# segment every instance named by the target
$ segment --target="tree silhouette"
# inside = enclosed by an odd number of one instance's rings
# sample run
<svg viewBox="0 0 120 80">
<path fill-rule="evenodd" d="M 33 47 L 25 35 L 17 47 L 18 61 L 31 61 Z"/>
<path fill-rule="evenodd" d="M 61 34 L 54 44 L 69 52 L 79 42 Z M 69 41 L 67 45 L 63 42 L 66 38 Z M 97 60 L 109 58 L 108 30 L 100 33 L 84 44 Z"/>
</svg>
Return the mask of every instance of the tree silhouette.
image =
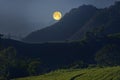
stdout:
<svg viewBox="0 0 120 80">
<path fill-rule="evenodd" d="M 98 51 L 95 57 L 95 59 L 99 65 L 109 66 L 120 65 L 120 47 L 116 45 L 112 44 L 110 44 L 105 46 L 100 50 Z"/>
<path fill-rule="evenodd" d="M 5 35 L 1 34 L 0 34 L 0 39 Z"/>
<path fill-rule="evenodd" d="M 10 68 L 14 66 L 15 64 L 15 60 L 16 52 L 14 48 L 10 47 L 1 51 L 0 52 L 0 80 L 2 78 L 4 80 L 9 80 L 10 78 L 9 73 L 10 75 Z"/>
</svg>

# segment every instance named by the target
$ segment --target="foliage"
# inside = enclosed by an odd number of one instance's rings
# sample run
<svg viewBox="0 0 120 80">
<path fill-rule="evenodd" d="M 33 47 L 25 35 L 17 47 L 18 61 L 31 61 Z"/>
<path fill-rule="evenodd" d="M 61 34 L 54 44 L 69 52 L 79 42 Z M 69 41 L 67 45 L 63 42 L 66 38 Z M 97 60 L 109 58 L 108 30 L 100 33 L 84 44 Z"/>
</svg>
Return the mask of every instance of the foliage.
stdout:
<svg viewBox="0 0 120 80">
<path fill-rule="evenodd" d="M 3 36 L 3 34 L 0 34 L 0 40 Z"/>
<path fill-rule="evenodd" d="M 111 34 L 107 36 L 110 38 L 116 38 L 120 39 L 120 33 L 114 33 L 116 34 Z"/>
<path fill-rule="evenodd" d="M 103 65 L 107 65 L 111 66 L 116 65 L 120 65 L 120 47 L 116 45 L 112 44 L 110 44 L 103 47 L 103 48 L 96 53 L 95 60 L 96 60 L 98 64 Z"/>
<path fill-rule="evenodd" d="M 15 63 L 15 59 L 16 53 L 15 49 L 11 47 L 8 48 L 1 51 L 0 52 L 0 76 L 1 74 L 0 78 L 1 77 L 5 79 L 9 79 L 10 68 L 13 67 L 14 67 Z"/>
<path fill-rule="evenodd" d="M 77 61 L 73 63 L 69 66 L 72 70 L 73 69 L 86 68 L 87 66 L 87 64 L 82 61 Z"/>
<path fill-rule="evenodd" d="M 27 66 L 28 66 L 27 70 L 29 73 L 29 75 L 37 75 L 37 71 L 40 65 L 40 61 L 36 59 L 32 60 L 29 61 Z"/>
<path fill-rule="evenodd" d="M 120 80 L 120 67 L 118 66 L 116 67 L 110 67 L 98 68 L 84 69 L 73 69 L 63 70 L 59 70 L 52 72 L 42 75 L 38 76 L 33 76 L 24 78 L 14 79 L 17 80 Z"/>
<path fill-rule="evenodd" d="M 17 55 L 16 52 L 16 51 L 13 47 L 9 47 L 5 49 L 0 51 L 0 80 L 2 79 L 7 80 L 11 79 L 9 78 L 24 76 L 33 75 L 37 74 L 37 70 L 39 66 L 40 63 L 39 60 L 35 59 L 26 60 L 22 58 L 19 58 L 15 55 Z"/>
</svg>

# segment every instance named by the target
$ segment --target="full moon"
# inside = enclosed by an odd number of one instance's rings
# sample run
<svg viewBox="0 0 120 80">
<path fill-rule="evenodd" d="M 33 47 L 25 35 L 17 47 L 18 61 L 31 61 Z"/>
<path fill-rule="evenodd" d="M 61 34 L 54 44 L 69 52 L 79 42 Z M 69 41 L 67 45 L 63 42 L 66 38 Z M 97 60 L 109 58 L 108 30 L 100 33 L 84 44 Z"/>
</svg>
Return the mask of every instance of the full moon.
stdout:
<svg viewBox="0 0 120 80">
<path fill-rule="evenodd" d="M 62 17 L 62 13 L 59 11 L 55 11 L 53 14 L 53 19 L 59 21 Z"/>
</svg>

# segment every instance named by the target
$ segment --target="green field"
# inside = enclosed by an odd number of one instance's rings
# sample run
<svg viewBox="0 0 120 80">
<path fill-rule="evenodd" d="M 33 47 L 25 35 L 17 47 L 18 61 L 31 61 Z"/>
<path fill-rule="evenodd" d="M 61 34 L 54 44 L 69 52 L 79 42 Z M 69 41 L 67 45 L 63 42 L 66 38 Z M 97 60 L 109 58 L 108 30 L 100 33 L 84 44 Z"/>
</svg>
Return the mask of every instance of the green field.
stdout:
<svg viewBox="0 0 120 80">
<path fill-rule="evenodd" d="M 24 78 L 14 79 L 15 80 L 120 80 L 120 66 L 116 66 L 118 67 L 112 67 L 102 68 L 98 68 L 84 69 L 78 69 L 64 70 L 59 70 L 45 74 L 44 75 L 36 76 L 28 77 Z"/>
</svg>

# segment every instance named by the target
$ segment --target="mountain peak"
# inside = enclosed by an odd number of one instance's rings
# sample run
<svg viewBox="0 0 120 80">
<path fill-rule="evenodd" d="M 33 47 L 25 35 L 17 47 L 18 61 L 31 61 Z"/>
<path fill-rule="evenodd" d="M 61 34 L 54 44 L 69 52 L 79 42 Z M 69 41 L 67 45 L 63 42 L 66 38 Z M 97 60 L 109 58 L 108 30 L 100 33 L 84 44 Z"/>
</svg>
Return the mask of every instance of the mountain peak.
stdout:
<svg viewBox="0 0 120 80">
<path fill-rule="evenodd" d="M 72 9 L 69 13 L 65 14 L 65 16 L 58 22 L 50 26 L 40 30 L 33 32 L 23 39 L 23 41 L 28 42 L 34 42 L 38 43 L 41 42 L 58 41 L 75 40 L 81 39 L 87 32 L 91 32 L 92 31 L 94 32 L 95 29 L 100 29 L 104 27 L 104 31 L 103 31 L 104 33 L 102 34 L 108 34 L 113 33 L 120 32 L 119 25 L 120 27 L 120 22 L 119 24 L 120 18 L 117 18 L 120 16 L 119 5 L 120 7 L 120 2 L 116 2 L 115 5 L 111 6 L 108 8 L 102 9 L 98 9 L 95 7 L 91 5 L 83 5 L 77 8 Z"/>
</svg>

